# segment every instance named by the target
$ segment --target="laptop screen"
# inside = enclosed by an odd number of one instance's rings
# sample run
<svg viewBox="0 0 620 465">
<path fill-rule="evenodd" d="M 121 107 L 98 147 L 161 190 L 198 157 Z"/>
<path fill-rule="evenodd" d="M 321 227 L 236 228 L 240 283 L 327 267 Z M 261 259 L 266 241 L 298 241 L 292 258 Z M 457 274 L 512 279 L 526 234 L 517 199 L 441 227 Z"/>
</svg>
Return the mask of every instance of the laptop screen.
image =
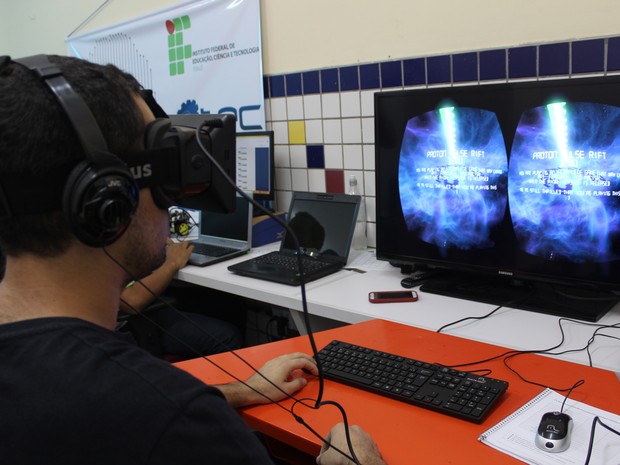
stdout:
<svg viewBox="0 0 620 465">
<path fill-rule="evenodd" d="M 359 207 L 359 198 L 342 194 L 329 194 L 299 193 L 295 192 L 293 196 L 288 215 L 288 224 L 295 233 L 302 248 L 311 251 L 318 251 L 321 255 L 330 256 L 348 257 L 351 241 Z M 294 240 L 287 234 L 284 239 L 282 249 L 295 249 Z"/>
<path fill-rule="evenodd" d="M 203 211 L 200 216 L 200 234 L 209 236 L 224 237 L 232 239 L 244 241 L 248 240 L 248 230 L 250 226 L 251 217 L 250 210 L 250 205 L 248 201 L 238 195 L 236 198 L 236 208 L 234 212 L 230 213 L 218 213 Z"/>
</svg>

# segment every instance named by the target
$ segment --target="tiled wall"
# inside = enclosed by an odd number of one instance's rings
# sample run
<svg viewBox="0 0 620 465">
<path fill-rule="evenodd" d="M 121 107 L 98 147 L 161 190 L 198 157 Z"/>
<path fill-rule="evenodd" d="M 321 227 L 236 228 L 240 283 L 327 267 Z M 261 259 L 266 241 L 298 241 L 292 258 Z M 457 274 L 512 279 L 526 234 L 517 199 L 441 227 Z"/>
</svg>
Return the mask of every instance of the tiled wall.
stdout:
<svg viewBox="0 0 620 465">
<path fill-rule="evenodd" d="M 273 129 L 275 134 L 276 186 L 276 207 L 282 210 L 287 208 L 292 191 L 308 191 L 341 193 L 347 190 L 349 175 L 356 175 L 361 193 L 366 197 L 369 246 L 375 247 L 374 93 L 379 91 L 443 85 L 459 85 L 591 75 L 620 72 L 620 36 L 578 41 L 524 46 L 515 48 L 475 51 L 450 55 L 422 57 L 307 71 L 264 77 L 266 118 L 268 129 Z"/>
</svg>

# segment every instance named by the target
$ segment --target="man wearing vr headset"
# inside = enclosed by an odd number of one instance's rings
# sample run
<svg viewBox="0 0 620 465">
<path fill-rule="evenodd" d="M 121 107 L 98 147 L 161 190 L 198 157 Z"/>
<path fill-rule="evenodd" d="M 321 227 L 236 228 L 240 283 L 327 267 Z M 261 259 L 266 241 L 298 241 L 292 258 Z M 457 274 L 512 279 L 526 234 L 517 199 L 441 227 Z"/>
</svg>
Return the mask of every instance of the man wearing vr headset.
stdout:
<svg viewBox="0 0 620 465">
<path fill-rule="evenodd" d="M 47 57 L 43 64 L 0 58 L 0 245 L 7 258 L 5 275 L 0 285 L 0 456 L 3 462 L 14 464 L 133 464 L 209 463 L 228 464 L 272 463 L 269 455 L 232 408 L 281 399 L 306 385 L 302 370 L 318 373 L 312 357 L 301 353 L 284 355 L 267 363 L 260 371 L 274 386 L 256 373 L 245 382 L 212 387 L 129 343 L 114 332 L 121 292 L 128 282 L 147 275 L 165 261 L 169 212 L 156 204 L 149 188 L 135 188 L 116 158 L 143 148 L 144 127 L 155 117 L 141 96 L 140 86 L 132 77 L 111 66 L 101 66 L 68 57 Z M 76 108 L 75 93 L 85 101 L 107 143 L 109 153 L 88 145 L 97 137 L 89 127 L 85 135 L 74 127 L 87 119 L 85 113 L 71 122 L 67 115 Z M 383 464 L 375 444 L 362 430 L 351 428 L 356 455 L 364 465 Z M 350 463 L 326 446 L 316 461 L 324 465 Z M 334 445 L 347 451 L 341 424 L 329 434 Z"/>
</svg>

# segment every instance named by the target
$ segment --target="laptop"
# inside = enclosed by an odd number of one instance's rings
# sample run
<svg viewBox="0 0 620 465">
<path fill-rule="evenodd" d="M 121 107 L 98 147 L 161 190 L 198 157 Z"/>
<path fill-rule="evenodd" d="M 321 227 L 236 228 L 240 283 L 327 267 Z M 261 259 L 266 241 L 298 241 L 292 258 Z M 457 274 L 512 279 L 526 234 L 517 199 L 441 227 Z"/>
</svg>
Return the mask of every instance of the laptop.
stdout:
<svg viewBox="0 0 620 465">
<path fill-rule="evenodd" d="M 304 272 L 304 282 L 309 282 L 336 272 L 346 265 L 350 249 L 360 204 L 360 196 L 340 194 L 294 192 L 288 212 L 287 223 L 298 238 Z M 299 285 L 301 281 L 295 242 L 287 230 L 278 250 L 231 265 L 227 269 L 237 274 L 274 282 L 291 285 Z"/>
<path fill-rule="evenodd" d="M 189 264 L 200 266 L 212 265 L 246 253 L 251 249 L 252 218 L 253 213 L 251 204 L 241 196 L 237 195 L 236 200 L 236 207 L 233 213 L 217 213 L 205 211 L 200 212 L 199 226 L 200 230 L 197 239 L 192 240 L 194 250 L 189 259 Z"/>
</svg>

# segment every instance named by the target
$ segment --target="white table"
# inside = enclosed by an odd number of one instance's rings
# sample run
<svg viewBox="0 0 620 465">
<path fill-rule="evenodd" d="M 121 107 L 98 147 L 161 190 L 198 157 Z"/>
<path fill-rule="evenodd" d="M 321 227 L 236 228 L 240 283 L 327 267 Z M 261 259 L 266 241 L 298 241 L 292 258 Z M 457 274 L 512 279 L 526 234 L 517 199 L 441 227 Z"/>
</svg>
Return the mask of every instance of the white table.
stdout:
<svg viewBox="0 0 620 465">
<path fill-rule="evenodd" d="M 375 260 L 372 251 L 358 252 L 353 251 L 347 266 L 367 271 L 362 273 L 347 269 L 306 284 L 306 298 L 313 331 L 379 318 L 435 331 L 445 325 L 464 318 L 486 315 L 497 307 L 487 304 L 420 292 L 419 301 L 411 303 L 370 304 L 367 292 L 382 290 L 399 290 L 402 277 L 400 270 L 384 262 Z M 561 342 L 562 336 L 557 316 L 509 308 L 503 308 L 484 320 L 469 321 L 444 329 L 445 333 L 520 350 L 539 350 L 550 349 Z M 177 279 L 253 299 L 289 309 L 297 328 L 304 334 L 305 328 L 302 316 L 301 288 L 236 275 L 226 270 L 229 265 L 277 248 L 277 243 L 253 249 L 248 255 L 206 267 L 188 266 L 178 272 Z M 605 329 L 602 333 L 612 337 L 597 336 L 590 347 L 593 366 L 620 373 L 620 327 Z M 584 348 L 596 328 L 587 322 L 579 323 L 565 322 L 563 326 L 566 340 L 555 352 Z M 598 321 L 597 325 L 620 325 L 620 305 L 617 305 Z M 583 364 L 589 364 L 586 351 L 557 354 L 561 359 Z"/>
</svg>

